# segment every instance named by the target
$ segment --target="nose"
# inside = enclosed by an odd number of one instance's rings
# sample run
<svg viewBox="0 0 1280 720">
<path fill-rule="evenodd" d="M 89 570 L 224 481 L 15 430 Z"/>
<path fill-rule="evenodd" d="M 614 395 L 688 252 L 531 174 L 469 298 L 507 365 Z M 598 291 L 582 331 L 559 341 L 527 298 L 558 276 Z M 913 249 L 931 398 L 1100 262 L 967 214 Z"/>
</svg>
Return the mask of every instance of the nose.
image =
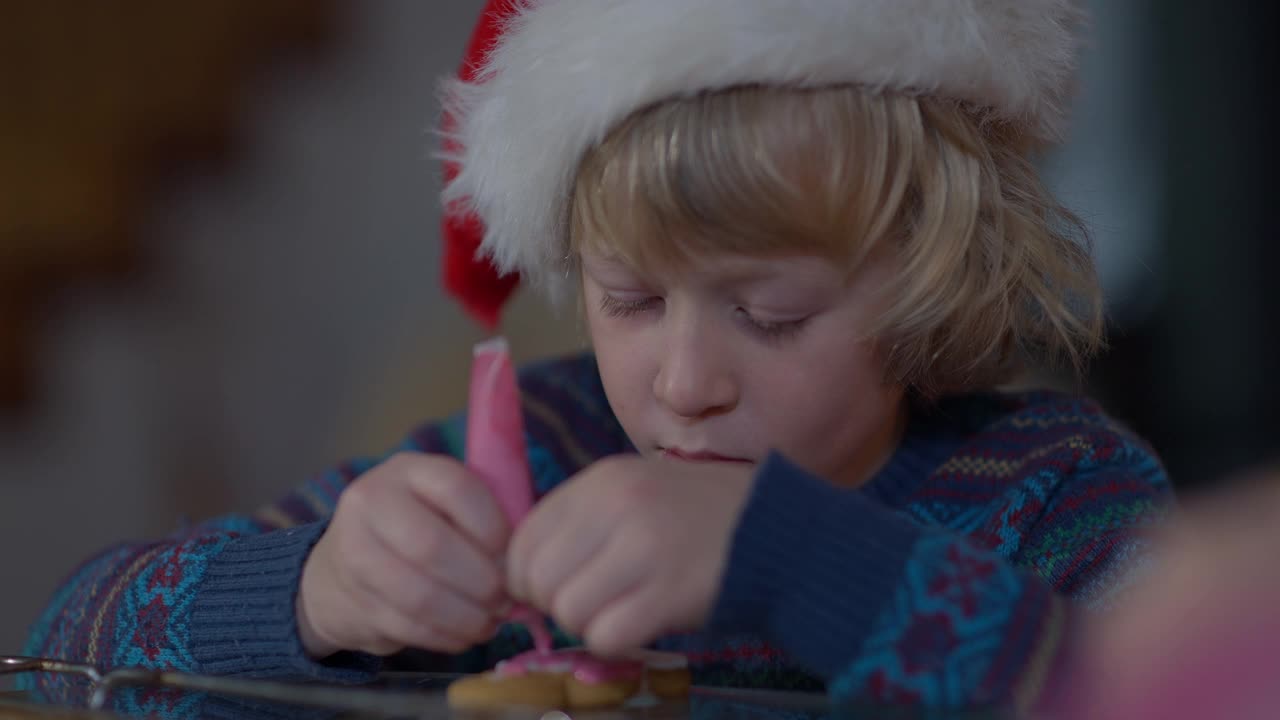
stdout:
<svg viewBox="0 0 1280 720">
<path fill-rule="evenodd" d="M 732 410 L 738 404 L 740 389 L 725 350 L 718 347 L 714 336 L 702 329 L 694 322 L 672 318 L 665 340 L 665 346 L 658 372 L 655 377 L 653 391 L 658 402 L 680 418 L 691 420 L 722 414 Z"/>
</svg>

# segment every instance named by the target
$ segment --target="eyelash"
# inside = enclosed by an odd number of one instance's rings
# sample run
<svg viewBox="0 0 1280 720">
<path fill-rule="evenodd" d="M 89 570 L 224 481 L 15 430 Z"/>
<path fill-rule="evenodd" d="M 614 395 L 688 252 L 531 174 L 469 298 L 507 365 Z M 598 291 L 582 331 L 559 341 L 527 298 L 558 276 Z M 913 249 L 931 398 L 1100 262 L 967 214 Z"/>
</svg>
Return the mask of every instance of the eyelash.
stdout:
<svg viewBox="0 0 1280 720">
<path fill-rule="evenodd" d="M 753 318 L 745 309 L 739 308 L 735 311 L 756 335 L 768 342 L 779 342 L 793 339 L 806 327 L 809 317 L 793 321 L 775 322 L 766 322 Z M 663 302 L 661 298 L 653 296 L 634 301 L 623 301 L 606 293 L 601 296 L 600 309 L 610 318 L 625 319 L 630 318 L 657 308 Z"/>
<path fill-rule="evenodd" d="M 606 293 L 601 296 L 600 309 L 609 317 L 622 319 L 630 318 L 653 308 L 662 302 L 661 298 L 655 297 L 648 297 L 641 300 L 631 301 L 623 301 Z"/>
<path fill-rule="evenodd" d="M 751 317 L 745 310 L 738 310 L 751 329 L 763 339 L 772 343 L 787 341 L 793 339 L 803 331 L 809 318 L 803 318 L 795 321 L 773 322 L 764 322 Z"/>
</svg>

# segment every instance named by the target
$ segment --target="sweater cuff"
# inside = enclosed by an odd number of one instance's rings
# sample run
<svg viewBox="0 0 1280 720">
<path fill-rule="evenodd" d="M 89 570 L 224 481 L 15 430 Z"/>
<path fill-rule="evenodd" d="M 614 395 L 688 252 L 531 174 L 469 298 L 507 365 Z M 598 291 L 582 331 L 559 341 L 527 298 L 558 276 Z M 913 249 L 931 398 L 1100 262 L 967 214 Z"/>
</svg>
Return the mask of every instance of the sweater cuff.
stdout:
<svg viewBox="0 0 1280 720">
<path fill-rule="evenodd" d="M 734 535 L 730 557 L 709 628 L 713 632 L 763 634 L 820 675 L 831 678 L 861 648 L 903 574 L 910 552 L 921 531 L 916 524 L 867 497 L 864 492 L 840 488 L 812 475 L 773 452 L 759 468 L 753 490 Z"/>
<path fill-rule="evenodd" d="M 303 648 L 298 632 L 295 605 L 302 570 L 309 553 L 328 525 L 325 521 L 234 539 L 208 563 L 192 609 L 190 635 L 193 658 L 199 671 L 210 674 L 279 679 L 304 679 L 343 683 L 371 681 L 381 666 L 381 658 L 363 653 L 343 652 L 319 662 L 311 658 Z"/>
</svg>

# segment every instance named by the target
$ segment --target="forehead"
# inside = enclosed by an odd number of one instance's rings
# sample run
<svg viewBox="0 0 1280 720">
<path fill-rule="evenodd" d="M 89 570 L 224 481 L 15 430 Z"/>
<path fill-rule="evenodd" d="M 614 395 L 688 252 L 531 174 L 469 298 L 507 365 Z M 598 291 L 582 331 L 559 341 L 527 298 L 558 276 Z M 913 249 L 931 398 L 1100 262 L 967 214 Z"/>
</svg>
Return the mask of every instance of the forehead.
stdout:
<svg viewBox="0 0 1280 720">
<path fill-rule="evenodd" d="M 640 266 L 620 254 L 592 249 L 585 249 L 580 253 L 584 270 L 594 275 L 639 275 L 669 279 L 678 278 L 744 285 L 780 282 L 803 284 L 815 283 L 824 284 L 842 281 L 847 273 L 843 267 L 830 259 L 819 255 L 800 253 L 771 255 L 767 256 L 740 253 L 722 252 L 692 255 L 668 262 L 659 267 Z"/>
</svg>

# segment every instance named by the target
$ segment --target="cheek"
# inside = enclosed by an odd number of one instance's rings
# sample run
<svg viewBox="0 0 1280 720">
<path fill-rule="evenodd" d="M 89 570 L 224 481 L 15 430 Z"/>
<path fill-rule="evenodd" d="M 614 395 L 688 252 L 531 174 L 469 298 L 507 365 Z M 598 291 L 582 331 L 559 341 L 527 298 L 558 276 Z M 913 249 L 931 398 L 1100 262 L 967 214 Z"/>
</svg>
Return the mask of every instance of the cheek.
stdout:
<svg viewBox="0 0 1280 720">
<path fill-rule="evenodd" d="M 851 341 L 840 345 L 826 345 L 794 363 L 804 372 L 776 372 L 762 380 L 762 398 L 769 410 L 769 434 L 777 438 L 784 449 L 809 459 L 826 471 L 842 455 L 861 446 L 885 424 L 894 421 L 902 395 L 899 388 L 885 384 L 883 366 L 866 344 Z"/>
<path fill-rule="evenodd" d="M 602 382 L 611 407 L 621 423 L 630 431 L 635 419 L 642 409 L 644 399 L 650 394 L 652 373 L 651 360 L 646 353 L 646 348 L 652 348 L 652 343 L 642 342 L 637 333 L 624 328 L 615 320 L 601 315 L 599 311 L 587 308 L 587 326 Z"/>
</svg>

